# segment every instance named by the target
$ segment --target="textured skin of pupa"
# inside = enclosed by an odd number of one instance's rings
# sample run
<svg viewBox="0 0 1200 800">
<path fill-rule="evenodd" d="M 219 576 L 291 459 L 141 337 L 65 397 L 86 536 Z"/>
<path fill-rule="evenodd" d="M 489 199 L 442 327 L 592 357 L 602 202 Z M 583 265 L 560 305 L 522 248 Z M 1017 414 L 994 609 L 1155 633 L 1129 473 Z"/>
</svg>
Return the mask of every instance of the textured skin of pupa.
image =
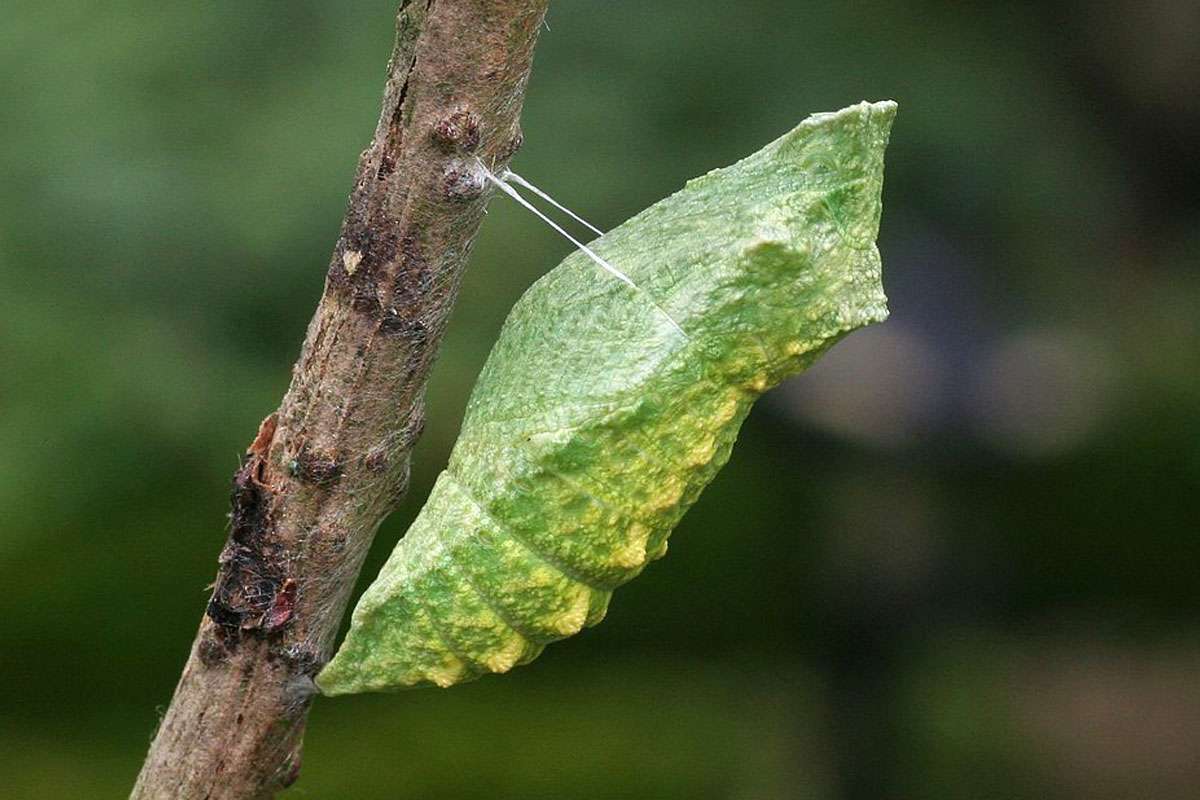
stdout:
<svg viewBox="0 0 1200 800">
<path fill-rule="evenodd" d="M 513 308 L 475 388 L 454 453 L 419 516 L 356 606 L 349 634 L 316 681 L 326 695 L 457 683 L 530 661 L 549 643 L 602 620 L 613 590 L 666 552 L 668 534 L 727 460 L 741 423 L 762 392 L 802 370 L 846 332 L 887 317 L 876 244 L 884 154 L 896 106 L 880 101 L 813 116 L 760 152 L 699 178 L 591 244 L 595 252 L 633 278 L 636 290 L 606 275 L 578 252 L 534 284 Z"/>
</svg>

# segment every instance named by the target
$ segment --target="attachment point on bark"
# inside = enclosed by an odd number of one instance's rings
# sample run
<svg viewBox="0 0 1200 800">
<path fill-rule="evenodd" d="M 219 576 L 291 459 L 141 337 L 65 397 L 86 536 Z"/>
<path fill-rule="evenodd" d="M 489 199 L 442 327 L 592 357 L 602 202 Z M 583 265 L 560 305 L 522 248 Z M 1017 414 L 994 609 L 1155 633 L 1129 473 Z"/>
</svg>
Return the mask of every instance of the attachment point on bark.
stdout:
<svg viewBox="0 0 1200 800">
<path fill-rule="evenodd" d="M 475 159 L 470 160 L 456 159 L 448 164 L 444 172 L 444 193 L 449 200 L 466 201 L 477 199 L 483 195 L 487 182 L 483 169 Z"/>
</svg>

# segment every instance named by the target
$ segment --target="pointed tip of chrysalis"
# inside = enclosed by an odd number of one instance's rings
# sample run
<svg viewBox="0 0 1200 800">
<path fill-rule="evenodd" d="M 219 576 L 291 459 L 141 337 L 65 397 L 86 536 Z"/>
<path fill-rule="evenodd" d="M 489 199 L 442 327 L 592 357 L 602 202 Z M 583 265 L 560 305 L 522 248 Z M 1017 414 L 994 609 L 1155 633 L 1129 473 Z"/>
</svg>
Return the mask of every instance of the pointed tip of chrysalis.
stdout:
<svg viewBox="0 0 1200 800">
<path fill-rule="evenodd" d="M 898 107 L 894 100 L 863 101 L 836 111 L 815 113 L 807 117 L 791 130 L 769 145 L 760 153 L 788 154 L 811 147 L 811 142 L 814 137 L 830 138 L 843 146 L 849 145 L 852 151 L 878 154 L 882 167 L 882 154 L 887 145 L 891 129 Z"/>
<path fill-rule="evenodd" d="M 882 182 L 883 159 L 898 106 L 894 100 L 863 101 L 836 111 L 812 113 L 789 131 L 755 153 L 728 167 L 713 170 L 688 182 L 689 186 L 704 185 L 732 171 L 769 169 L 775 172 L 785 165 L 795 167 L 793 173 L 811 185 L 825 176 L 836 180 L 860 177 L 876 182 Z"/>
<path fill-rule="evenodd" d="M 898 105 L 893 99 L 878 101 L 863 101 L 832 112 L 819 112 L 811 114 L 797 126 L 799 128 L 826 124 L 832 121 L 851 119 L 865 119 L 877 124 L 882 124 L 889 127 L 897 112 Z"/>
<path fill-rule="evenodd" d="M 821 296 L 805 294 L 801 331 L 792 330 L 790 321 L 777 321 L 761 335 L 770 339 L 776 331 L 784 351 L 796 344 L 786 337 L 806 333 L 809 350 L 835 340 L 851 330 L 887 319 L 888 313 L 878 249 L 875 245 L 881 219 L 884 157 L 897 108 L 895 101 L 861 102 L 836 111 L 814 114 L 740 165 L 745 169 L 770 178 L 780 190 L 762 216 L 761 231 L 750 252 L 762 268 L 775 268 L 788 276 L 801 269 L 808 284 L 820 283 Z"/>
</svg>

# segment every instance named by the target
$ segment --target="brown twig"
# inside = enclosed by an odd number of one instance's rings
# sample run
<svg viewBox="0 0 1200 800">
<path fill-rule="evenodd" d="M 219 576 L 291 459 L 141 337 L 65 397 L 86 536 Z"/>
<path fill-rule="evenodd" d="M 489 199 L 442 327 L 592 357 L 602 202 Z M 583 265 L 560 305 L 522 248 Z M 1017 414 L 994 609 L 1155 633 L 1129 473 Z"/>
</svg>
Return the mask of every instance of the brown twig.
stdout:
<svg viewBox="0 0 1200 800">
<path fill-rule="evenodd" d="M 312 677 L 330 655 L 341 617 L 374 532 L 407 488 L 410 451 L 422 428 L 424 386 L 488 198 L 474 158 L 501 169 L 521 143 L 518 120 L 536 37 L 549 0 L 403 0 L 381 113 L 372 145 L 364 152 L 321 298 L 281 407 L 264 421 L 234 479 L 230 532 L 207 611 L 168 711 L 162 721 L 132 795 L 139 800 L 245 799 L 268 797 L 297 778 L 304 725 L 313 692 Z"/>
</svg>

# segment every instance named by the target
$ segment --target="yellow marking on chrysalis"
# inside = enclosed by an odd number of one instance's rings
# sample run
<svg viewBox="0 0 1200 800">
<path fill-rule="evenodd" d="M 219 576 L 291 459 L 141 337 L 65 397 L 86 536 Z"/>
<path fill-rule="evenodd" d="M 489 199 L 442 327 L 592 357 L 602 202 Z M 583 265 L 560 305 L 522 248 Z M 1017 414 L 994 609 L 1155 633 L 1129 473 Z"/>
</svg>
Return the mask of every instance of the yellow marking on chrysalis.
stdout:
<svg viewBox="0 0 1200 800">
<path fill-rule="evenodd" d="M 709 463 L 715 453 L 717 445 L 715 437 L 711 435 L 707 435 L 700 440 L 695 447 L 689 451 L 686 465 L 693 467 L 700 467 Z"/>
<path fill-rule="evenodd" d="M 587 619 L 591 603 L 591 590 L 586 587 L 579 586 L 574 589 L 568 609 L 552 623 L 555 630 L 565 636 L 573 635 L 582 629 Z"/>
<path fill-rule="evenodd" d="M 651 495 L 647 502 L 647 510 L 653 513 L 666 511 L 674 507 L 680 500 L 685 489 L 685 484 L 679 476 L 672 475 L 665 478 L 661 489 L 657 494 Z"/>
<path fill-rule="evenodd" d="M 723 425 L 732 420 L 739 408 L 738 397 L 731 395 L 720 407 L 714 417 L 714 421 L 718 426 Z"/>
<path fill-rule="evenodd" d="M 484 661 L 485 666 L 492 672 L 501 674 L 507 672 L 519 663 L 522 656 L 526 651 L 528 643 L 519 633 L 513 631 L 511 636 L 503 647 L 490 653 Z"/>
<path fill-rule="evenodd" d="M 633 522 L 627 532 L 628 542 L 613 554 L 612 563 L 618 567 L 633 568 L 640 566 L 646 561 L 646 545 L 651 531 L 649 527 L 639 522 Z"/>
<path fill-rule="evenodd" d="M 342 259 L 345 270 L 347 274 L 352 276 L 356 271 L 363 259 L 363 253 L 354 250 L 344 252 Z"/>
<path fill-rule="evenodd" d="M 426 677 L 436 685 L 442 688 L 446 688 L 462 681 L 469 673 L 468 665 L 456 656 L 446 653 L 441 663 L 426 669 Z"/>
</svg>

